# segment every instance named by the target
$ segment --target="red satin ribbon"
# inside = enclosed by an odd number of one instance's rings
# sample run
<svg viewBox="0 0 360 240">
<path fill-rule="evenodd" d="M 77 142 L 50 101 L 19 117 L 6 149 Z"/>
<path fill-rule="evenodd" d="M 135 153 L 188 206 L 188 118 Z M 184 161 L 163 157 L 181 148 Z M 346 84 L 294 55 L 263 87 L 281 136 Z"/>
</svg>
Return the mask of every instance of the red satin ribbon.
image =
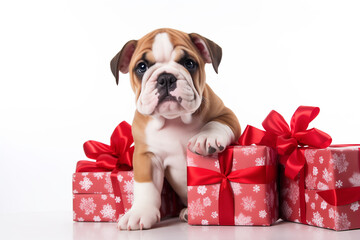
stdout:
<svg viewBox="0 0 360 240">
<path fill-rule="evenodd" d="M 306 223 L 306 208 L 304 192 L 305 192 L 305 170 L 304 168 L 306 163 L 304 153 L 304 147 L 317 148 L 325 148 L 329 146 L 332 140 L 330 136 L 324 132 L 315 128 L 307 129 L 311 121 L 318 115 L 320 110 L 318 107 L 304 106 L 300 106 L 293 115 L 289 126 L 282 116 L 277 112 L 273 110 L 269 114 L 265 119 L 262 124 L 266 131 L 248 125 L 239 140 L 240 145 L 247 145 L 256 144 L 269 146 L 275 148 L 280 156 L 280 162 L 285 168 L 285 176 L 294 180 L 299 175 L 300 206 L 301 212 L 301 222 Z"/>
<path fill-rule="evenodd" d="M 94 172 L 111 171 L 111 180 L 114 194 L 116 197 L 120 197 L 121 201 L 116 204 L 116 216 L 124 212 L 123 199 L 122 200 L 121 189 L 117 177 L 118 171 L 129 171 L 133 169 L 132 160 L 134 146 L 130 146 L 134 143 L 131 129 L 131 127 L 127 122 L 123 121 L 117 126 L 112 134 L 109 145 L 99 142 L 90 140 L 84 143 L 84 151 L 87 157 L 91 159 L 95 159 L 97 161 L 78 161 L 76 169 L 76 172 Z"/>
<path fill-rule="evenodd" d="M 265 119 L 262 124 L 266 131 L 263 131 L 257 128 L 248 125 L 239 140 L 240 145 L 247 145 L 256 144 L 269 146 L 275 148 L 280 156 L 280 161 L 285 167 L 285 175 L 294 180 L 306 163 L 299 150 L 299 146 L 305 146 L 315 148 L 325 148 L 329 146 L 332 140 L 329 135 L 315 128 L 306 130 L 309 124 L 318 114 L 320 110 L 318 107 L 300 106 L 293 115 L 291 119 L 290 127 L 279 113 L 273 110 Z"/>
<path fill-rule="evenodd" d="M 256 166 L 231 172 L 233 156 L 234 146 L 230 146 L 223 152 L 218 155 L 220 168 L 220 173 L 212 170 L 196 167 L 187 167 L 188 186 L 193 186 L 215 184 L 220 183 L 219 202 L 218 204 L 219 208 L 219 225 L 234 225 L 234 197 L 230 182 L 234 182 L 250 184 L 265 184 L 275 180 L 276 178 L 276 166 Z"/>
</svg>

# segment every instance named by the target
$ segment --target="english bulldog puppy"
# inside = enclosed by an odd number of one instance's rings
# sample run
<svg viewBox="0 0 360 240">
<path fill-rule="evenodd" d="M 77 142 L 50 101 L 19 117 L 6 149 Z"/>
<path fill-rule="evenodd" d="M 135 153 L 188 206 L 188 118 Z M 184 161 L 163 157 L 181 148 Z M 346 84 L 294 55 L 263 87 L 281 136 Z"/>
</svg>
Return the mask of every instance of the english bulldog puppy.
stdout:
<svg viewBox="0 0 360 240">
<path fill-rule="evenodd" d="M 133 159 L 134 180 L 134 201 L 130 210 L 118 220 L 118 228 L 126 230 L 150 229 L 160 218 L 159 210 L 161 202 L 160 195 L 165 177 L 180 197 L 185 205 L 187 205 L 187 175 L 186 154 L 187 148 L 196 153 L 203 155 L 208 155 L 223 151 L 230 144 L 240 137 L 240 126 L 234 113 L 224 105 L 222 101 L 206 83 L 205 68 L 205 63 L 211 63 L 217 74 L 223 50 L 214 42 L 196 33 L 188 34 L 174 29 L 158 29 L 146 35 L 141 39 L 128 41 L 111 61 L 111 70 L 118 84 L 119 71 L 124 74 L 129 73 L 132 88 L 135 94 L 136 110 L 132 125 L 132 131 L 135 143 L 135 147 Z"/>
</svg>

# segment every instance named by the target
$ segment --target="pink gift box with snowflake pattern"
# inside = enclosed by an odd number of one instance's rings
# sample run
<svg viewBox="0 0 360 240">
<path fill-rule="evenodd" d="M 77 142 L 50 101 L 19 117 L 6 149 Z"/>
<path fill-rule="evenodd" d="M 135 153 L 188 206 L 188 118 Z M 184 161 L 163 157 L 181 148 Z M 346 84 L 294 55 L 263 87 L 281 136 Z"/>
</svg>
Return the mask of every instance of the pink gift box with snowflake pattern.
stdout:
<svg viewBox="0 0 360 240">
<path fill-rule="evenodd" d="M 360 186 L 360 170 L 359 147 L 349 146 L 347 147 L 329 147 L 325 149 L 306 149 L 304 154 L 306 159 L 305 176 L 305 189 L 304 191 L 306 224 L 310 225 L 337 230 L 344 230 L 360 228 L 360 203 L 357 201 L 344 205 L 335 206 L 330 204 L 328 199 L 324 199 L 317 193 L 324 191 L 335 189 L 340 189 L 351 188 Z M 299 179 L 293 180 L 286 178 L 281 172 L 281 187 L 280 191 L 281 207 L 281 215 L 284 220 L 296 222 L 301 222 Z"/>
<path fill-rule="evenodd" d="M 250 184 L 230 182 L 234 198 L 234 225 L 272 225 L 278 218 L 278 201 L 276 181 L 274 179 L 271 183 L 263 184 Z M 220 184 L 215 184 L 192 186 L 188 186 L 188 223 L 192 225 L 219 225 L 219 198 Z M 276 165 L 276 154 L 271 148 L 264 146 L 235 146 L 233 154 L 232 171 L 259 166 Z M 205 157 L 193 153 L 188 150 L 187 161 L 188 167 L 194 167 L 208 169 L 216 172 L 220 172 L 219 160 L 216 155 Z"/>
<path fill-rule="evenodd" d="M 130 209 L 133 203 L 134 198 L 133 191 L 133 185 L 134 181 L 133 176 L 133 171 L 120 171 L 117 176 L 121 190 L 121 197 L 116 197 L 114 194 L 110 176 L 112 172 L 81 172 L 73 174 L 73 220 L 76 221 L 99 222 L 114 222 L 118 220 L 118 216 L 116 216 L 116 204 L 123 204 L 125 212 L 120 214 L 120 217 Z M 164 181 L 164 185 L 162 193 L 162 202 L 160 211 L 162 218 L 173 217 L 178 215 L 183 206 L 180 200 L 174 191 L 173 191 L 168 182 Z"/>
</svg>

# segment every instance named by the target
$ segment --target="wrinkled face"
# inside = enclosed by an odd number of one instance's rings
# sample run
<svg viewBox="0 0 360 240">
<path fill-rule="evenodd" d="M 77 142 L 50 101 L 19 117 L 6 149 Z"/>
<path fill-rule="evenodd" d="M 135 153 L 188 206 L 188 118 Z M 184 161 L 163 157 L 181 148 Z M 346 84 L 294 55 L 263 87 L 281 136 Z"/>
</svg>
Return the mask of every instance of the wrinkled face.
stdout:
<svg viewBox="0 0 360 240">
<path fill-rule="evenodd" d="M 168 33 L 164 32 L 156 34 L 151 42 L 151 45 L 143 49 L 137 48 L 131 61 L 129 69 L 131 73 L 132 82 L 135 89 L 137 100 L 136 105 L 139 112 L 145 115 L 159 115 L 169 119 L 172 119 L 188 113 L 193 113 L 200 107 L 202 95 L 201 92 L 205 81 L 204 80 L 205 76 L 203 70 L 204 66 L 204 62 L 194 46 L 191 45 L 190 39 L 185 39 L 180 42 L 178 38 L 177 44 L 173 41 Z"/>
<path fill-rule="evenodd" d="M 132 87 L 135 93 L 137 111 L 144 115 L 161 116 L 165 118 L 170 119 L 181 117 L 192 114 L 200 107 L 202 100 L 202 96 L 205 86 L 205 76 L 204 67 L 205 63 L 212 63 L 216 72 L 221 59 L 221 48 L 211 41 L 197 34 L 188 34 L 172 29 L 159 29 L 148 34 L 139 40 L 132 40 L 127 43 L 119 53 L 115 56 L 111 62 L 111 69 L 118 82 L 118 71 L 125 73 L 129 72 Z"/>
</svg>

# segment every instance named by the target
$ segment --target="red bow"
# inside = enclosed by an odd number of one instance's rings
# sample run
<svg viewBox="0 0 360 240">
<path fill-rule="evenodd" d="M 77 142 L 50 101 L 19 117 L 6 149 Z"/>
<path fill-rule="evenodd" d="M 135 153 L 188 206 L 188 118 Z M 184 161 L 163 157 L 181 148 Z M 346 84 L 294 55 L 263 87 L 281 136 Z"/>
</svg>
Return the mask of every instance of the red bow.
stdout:
<svg viewBox="0 0 360 240">
<path fill-rule="evenodd" d="M 133 141 L 134 143 L 130 125 L 123 120 L 115 129 L 112 134 L 109 145 L 99 142 L 91 140 L 84 143 L 84 151 L 87 157 L 97 161 L 80 161 L 77 163 L 76 172 L 92 172 L 111 171 L 111 179 L 114 195 L 121 198 L 121 191 L 119 183 L 117 179 L 117 175 L 119 171 L 129 171 L 133 169 L 132 160 L 134 150 Z M 119 214 L 124 212 L 124 208 L 122 204 L 122 200 L 116 204 L 116 215 L 119 216 Z"/>
<path fill-rule="evenodd" d="M 298 174 L 303 168 L 305 164 L 305 158 L 301 156 L 302 154 L 298 146 L 306 146 L 314 148 L 325 148 L 329 146 L 332 140 L 330 136 L 324 132 L 314 128 L 307 130 L 309 124 L 318 114 L 320 110 L 318 107 L 300 106 L 293 115 L 291 119 L 290 127 L 279 113 L 273 110 L 265 119 L 262 124 L 266 132 L 248 125 L 239 140 L 240 145 L 248 145 L 253 144 L 266 145 L 275 148 L 280 156 L 280 163 L 285 166 L 285 175 L 294 180 Z"/>
<path fill-rule="evenodd" d="M 233 156 L 234 146 L 230 146 L 223 152 L 218 155 L 220 168 L 220 173 L 212 170 L 196 167 L 187 167 L 187 186 L 194 186 L 220 183 L 219 200 L 218 207 L 219 205 L 219 225 L 234 225 L 234 197 L 230 182 L 234 182 L 252 184 L 264 184 L 276 180 L 276 170 L 275 166 L 257 166 L 238 170 L 231 172 Z"/>
</svg>

